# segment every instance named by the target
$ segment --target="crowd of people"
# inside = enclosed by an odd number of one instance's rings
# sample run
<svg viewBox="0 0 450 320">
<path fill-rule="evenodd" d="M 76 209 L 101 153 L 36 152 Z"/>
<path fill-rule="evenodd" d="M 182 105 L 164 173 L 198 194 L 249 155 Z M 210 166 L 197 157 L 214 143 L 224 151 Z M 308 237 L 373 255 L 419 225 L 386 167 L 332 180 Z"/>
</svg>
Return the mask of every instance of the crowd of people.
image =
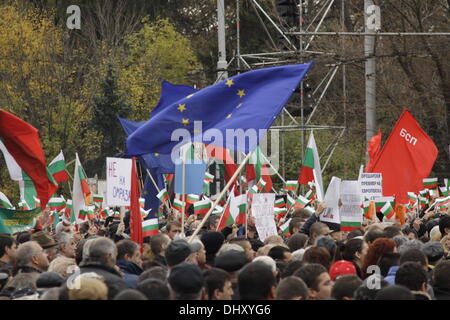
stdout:
<svg viewBox="0 0 450 320">
<path fill-rule="evenodd" d="M 326 205 L 320 205 L 315 210 L 297 209 L 290 215 L 289 236 L 275 235 L 260 241 L 253 219 L 248 219 L 247 227 L 234 225 L 217 232 L 219 216 L 211 214 L 197 236 L 189 238 L 200 222 L 194 215 L 187 219 L 185 232 L 177 218 L 160 224 L 160 233 L 145 238 L 142 247 L 130 239 L 129 213 L 123 218 L 109 217 L 105 220 L 89 220 L 76 227 L 65 220 L 56 225 L 55 230 L 35 229 L 14 234 L 0 234 L 0 299 L 10 300 L 274 300 L 450 300 L 450 288 L 450 212 L 421 213 L 403 225 L 387 224 L 376 219 L 350 232 L 343 232 L 337 224 L 320 222 L 320 216 Z"/>
</svg>

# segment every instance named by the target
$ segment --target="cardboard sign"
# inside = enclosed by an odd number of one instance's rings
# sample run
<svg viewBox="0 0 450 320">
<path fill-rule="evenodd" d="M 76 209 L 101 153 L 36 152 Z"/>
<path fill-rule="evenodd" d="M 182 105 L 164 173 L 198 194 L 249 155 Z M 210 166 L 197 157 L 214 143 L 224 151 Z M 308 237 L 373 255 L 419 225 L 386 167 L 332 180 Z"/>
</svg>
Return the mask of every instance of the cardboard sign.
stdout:
<svg viewBox="0 0 450 320">
<path fill-rule="evenodd" d="M 107 187 L 106 200 L 107 206 L 113 207 L 114 206 L 130 206 L 131 177 L 132 163 L 132 159 L 112 158 L 107 158 L 106 172 L 107 182 Z"/>
<path fill-rule="evenodd" d="M 360 186 L 360 190 L 362 199 L 366 198 L 372 201 L 376 199 L 374 198 L 382 197 L 382 173 L 361 173 L 358 181 Z"/>
<path fill-rule="evenodd" d="M 360 185 L 358 181 L 347 181 L 343 180 L 340 185 L 340 197 L 342 202 L 342 206 L 340 208 L 340 214 L 341 226 L 344 221 L 347 223 L 362 223 L 363 219 L 363 216 L 361 212 L 361 200 Z"/>
<path fill-rule="evenodd" d="M 262 193 L 253 195 L 252 204 L 252 214 L 255 218 L 255 224 L 260 240 L 263 241 L 268 237 L 273 235 L 277 235 L 277 230 L 274 219 L 274 208 L 275 194 L 271 193 Z"/>
</svg>

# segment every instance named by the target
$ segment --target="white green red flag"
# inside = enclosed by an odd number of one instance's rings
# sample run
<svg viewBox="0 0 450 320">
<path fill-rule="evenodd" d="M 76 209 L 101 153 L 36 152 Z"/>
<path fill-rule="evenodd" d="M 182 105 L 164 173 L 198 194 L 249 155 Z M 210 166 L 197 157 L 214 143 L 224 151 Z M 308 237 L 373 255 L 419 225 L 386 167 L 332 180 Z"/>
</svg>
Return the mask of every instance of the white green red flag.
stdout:
<svg viewBox="0 0 450 320">
<path fill-rule="evenodd" d="M 208 211 L 210 210 L 212 203 L 210 199 L 206 199 L 204 200 L 198 201 L 193 204 L 194 209 L 194 213 L 197 217 L 199 219 L 203 219 L 203 218 Z"/>
<path fill-rule="evenodd" d="M 446 196 L 448 197 L 436 199 L 435 203 L 437 207 L 448 206 L 450 203 L 450 196 Z"/>
<path fill-rule="evenodd" d="M 256 186 L 258 191 L 258 192 L 262 192 L 264 190 L 266 183 L 266 181 L 265 181 L 261 178 L 258 182 Z"/>
<path fill-rule="evenodd" d="M 311 201 L 306 198 L 300 195 L 299 195 L 295 203 L 294 208 L 296 209 L 300 209 L 305 207 L 305 206 Z"/>
<path fill-rule="evenodd" d="M 438 187 L 438 178 L 426 178 L 424 179 L 423 180 L 423 187 L 427 189 L 434 189 Z"/>
<path fill-rule="evenodd" d="M 169 199 L 169 195 L 166 189 L 165 188 L 161 190 L 157 195 L 158 199 L 162 202 L 160 203 L 164 203 Z"/>
<path fill-rule="evenodd" d="M 394 205 L 394 201 L 395 203 L 394 197 L 387 196 L 389 197 L 378 197 L 374 199 L 376 210 L 376 211 L 380 211 L 386 203 L 389 203 L 391 206 L 392 208 Z"/>
<path fill-rule="evenodd" d="M 322 201 L 323 195 L 323 187 L 322 176 L 319 158 L 317 148 L 314 137 L 313 131 L 312 130 L 308 143 L 300 170 L 298 180 L 299 184 L 308 185 L 308 182 L 315 182 L 317 189 L 317 196 L 319 201 Z"/>
<path fill-rule="evenodd" d="M 407 193 L 409 201 L 412 204 L 416 203 L 418 200 L 418 196 L 413 192 L 409 192 Z"/>
<path fill-rule="evenodd" d="M 298 185 L 298 181 L 293 180 L 290 180 L 286 181 L 285 189 L 289 191 L 291 191 L 295 192 L 297 189 Z"/>
<path fill-rule="evenodd" d="M 224 211 L 224 208 L 222 206 L 216 205 L 213 210 L 212 213 L 213 214 L 217 215 L 221 215 Z"/>
<path fill-rule="evenodd" d="M 140 208 L 145 208 L 145 198 L 139 198 L 139 204 Z"/>
<path fill-rule="evenodd" d="M 103 201 L 104 200 L 103 196 L 97 194 L 93 196 L 93 200 L 95 207 L 100 208 L 102 207 Z"/>
<path fill-rule="evenodd" d="M 199 201 L 200 197 L 199 195 L 193 194 L 188 194 L 186 198 L 186 202 L 192 204 L 196 203 L 195 202 Z"/>
<path fill-rule="evenodd" d="M 13 209 L 13 205 L 11 203 L 4 193 L 0 192 L 0 208 Z"/>
<path fill-rule="evenodd" d="M 208 183 L 212 183 L 214 180 L 214 175 L 210 174 L 209 172 L 205 172 L 204 182 L 210 184 Z"/>
<path fill-rule="evenodd" d="M 233 196 L 230 203 L 230 213 L 233 219 L 235 224 L 246 224 L 246 220 L 247 198 L 245 194 L 237 196 Z"/>
<path fill-rule="evenodd" d="M 234 220 L 232 215 L 230 213 L 230 206 L 231 198 L 233 197 L 234 193 L 234 187 L 232 191 L 231 191 L 226 203 L 224 210 L 221 216 L 217 227 L 217 231 L 219 231 L 219 232 L 226 227 L 234 224 Z"/>
<path fill-rule="evenodd" d="M 73 196 L 72 198 L 75 217 L 78 217 L 80 210 L 84 207 L 90 205 L 90 198 L 91 192 L 87 181 L 87 177 L 82 166 L 77 153 L 76 154 L 73 187 Z"/>
<path fill-rule="evenodd" d="M 441 187 L 439 188 L 440 194 L 441 196 L 445 197 L 450 195 L 449 193 L 449 189 L 445 187 Z"/>
<path fill-rule="evenodd" d="M 284 224 L 280 226 L 280 229 L 282 233 L 286 238 L 290 237 L 291 233 L 290 235 L 289 229 L 289 225 L 292 219 L 291 217 L 289 220 L 287 220 Z"/>
<path fill-rule="evenodd" d="M 62 197 L 51 197 L 47 205 L 50 209 L 50 211 L 59 211 L 65 208 L 66 206 L 66 202 L 64 198 Z"/>
<path fill-rule="evenodd" d="M 417 198 L 419 198 L 419 202 L 422 209 L 423 208 L 427 205 L 429 204 L 429 202 L 428 198 L 420 196 Z"/>
<path fill-rule="evenodd" d="M 390 202 L 386 202 L 384 206 L 381 209 L 382 214 L 388 219 L 392 218 L 395 214 L 395 212 Z"/>
<path fill-rule="evenodd" d="M 52 160 L 48 166 L 48 169 L 51 175 L 53 176 L 54 180 L 58 183 L 64 182 L 69 180 L 69 178 L 65 162 L 65 158 L 61 149 L 61 152 Z"/>
<path fill-rule="evenodd" d="M 40 205 L 40 201 L 37 197 L 33 196 L 34 204 L 35 204 L 35 208 L 39 207 Z"/>
<path fill-rule="evenodd" d="M 142 236 L 145 237 L 151 236 L 160 233 L 158 219 L 156 218 L 150 218 L 152 219 L 143 220 L 142 223 L 142 230 L 143 232 Z"/>
<path fill-rule="evenodd" d="M 281 208 L 286 207 L 286 200 L 285 202 L 284 198 L 280 198 L 280 199 L 275 200 L 275 207 L 277 208 Z"/>
<path fill-rule="evenodd" d="M 305 195 L 306 198 L 311 201 L 315 199 L 315 195 L 316 195 L 315 191 L 312 189 L 310 189 Z"/>
<path fill-rule="evenodd" d="M 277 219 L 281 219 L 283 217 L 287 214 L 287 209 L 285 208 L 281 208 L 275 207 L 274 210 L 275 214 Z"/>
<path fill-rule="evenodd" d="M 351 230 L 359 229 L 361 226 L 362 225 L 361 222 L 351 221 L 341 221 L 340 226 L 341 224 L 341 226 L 340 230 L 346 232 L 353 231 Z"/>
<path fill-rule="evenodd" d="M 147 216 L 150 212 L 152 209 L 150 208 L 147 210 L 146 210 L 142 207 L 138 208 L 140 209 L 141 216 L 144 218 L 147 217 Z"/>
<path fill-rule="evenodd" d="M 176 198 L 174 198 L 174 202 L 173 203 L 172 208 L 180 212 L 181 214 L 183 207 L 184 205 L 185 207 L 185 203 L 182 201 Z"/>
<path fill-rule="evenodd" d="M 289 211 L 295 204 L 295 200 L 288 194 L 287 195 L 287 207 Z"/>
<path fill-rule="evenodd" d="M 18 209 L 21 210 L 31 210 L 30 206 L 29 206 L 25 200 L 21 200 L 18 204 Z"/>
</svg>

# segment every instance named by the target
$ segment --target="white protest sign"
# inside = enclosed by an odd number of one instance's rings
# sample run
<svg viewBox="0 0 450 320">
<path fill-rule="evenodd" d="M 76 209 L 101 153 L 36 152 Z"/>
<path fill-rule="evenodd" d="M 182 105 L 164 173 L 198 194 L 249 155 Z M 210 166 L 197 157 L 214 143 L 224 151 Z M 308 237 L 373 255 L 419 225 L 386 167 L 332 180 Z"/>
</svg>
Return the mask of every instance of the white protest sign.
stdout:
<svg viewBox="0 0 450 320">
<path fill-rule="evenodd" d="M 327 205 L 327 207 L 321 215 L 320 217 L 320 221 L 335 223 L 340 224 L 339 204 L 341 179 L 333 176 L 331 180 L 325 195 L 324 201 Z"/>
<path fill-rule="evenodd" d="M 360 185 L 357 180 L 351 181 L 347 181 L 343 180 L 340 185 L 340 197 L 342 204 L 340 208 L 340 213 L 341 225 L 354 226 L 350 224 L 355 224 L 362 223 L 363 217 L 361 207 L 361 200 Z"/>
<path fill-rule="evenodd" d="M 274 219 L 274 208 L 275 194 L 271 193 L 262 193 L 258 194 L 254 194 L 252 201 L 252 214 L 255 218 L 255 224 L 260 240 L 263 241 L 268 237 L 273 235 L 277 235 L 277 231 Z"/>
<path fill-rule="evenodd" d="M 111 158 L 107 158 L 106 172 L 107 182 L 107 195 L 106 199 L 107 203 L 107 206 L 130 206 L 131 179 L 132 159 Z"/>
<path fill-rule="evenodd" d="M 375 198 L 382 197 L 382 173 L 361 173 L 358 181 L 360 185 L 360 190 L 362 199 L 367 198 L 371 201 L 375 200 Z"/>
</svg>

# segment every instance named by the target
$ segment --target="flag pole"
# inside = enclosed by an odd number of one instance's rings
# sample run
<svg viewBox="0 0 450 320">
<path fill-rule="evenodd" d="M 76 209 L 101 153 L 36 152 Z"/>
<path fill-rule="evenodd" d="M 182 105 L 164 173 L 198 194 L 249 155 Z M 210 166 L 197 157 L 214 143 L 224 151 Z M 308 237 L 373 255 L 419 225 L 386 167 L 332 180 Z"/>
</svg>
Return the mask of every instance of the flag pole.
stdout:
<svg viewBox="0 0 450 320">
<path fill-rule="evenodd" d="M 146 169 L 147 173 L 149 176 L 156 189 L 158 192 L 159 193 L 161 191 L 155 181 L 153 177 L 149 171 L 150 170 Z M 164 202 L 164 206 L 165 205 L 168 212 L 170 212 L 170 208 L 168 204 L 166 203 L 168 202 Z M 171 205 L 170 203 L 170 199 L 168 199 L 169 204 Z"/>
<path fill-rule="evenodd" d="M 194 232 L 189 239 L 188 242 L 191 242 L 198 233 L 205 223 L 207 219 L 211 214 L 215 207 L 218 203 L 220 199 L 221 199 L 232 184 L 243 168 L 248 161 L 252 153 L 248 153 L 238 168 L 230 179 L 213 204 L 207 213 L 204 217 L 202 221 Z"/>
<path fill-rule="evenodd" d="M 186 201 L 185 188 L 185 178 L 186 180 L 185 171 L 185 158 L 183 162 L 182 163 L 182 197 L 183 201 L 182 208 L 182 224 L 181 228 L 183 235 L 185 232 L 184 228 L 185 224 L 185 205 Z"/>
</svg>

